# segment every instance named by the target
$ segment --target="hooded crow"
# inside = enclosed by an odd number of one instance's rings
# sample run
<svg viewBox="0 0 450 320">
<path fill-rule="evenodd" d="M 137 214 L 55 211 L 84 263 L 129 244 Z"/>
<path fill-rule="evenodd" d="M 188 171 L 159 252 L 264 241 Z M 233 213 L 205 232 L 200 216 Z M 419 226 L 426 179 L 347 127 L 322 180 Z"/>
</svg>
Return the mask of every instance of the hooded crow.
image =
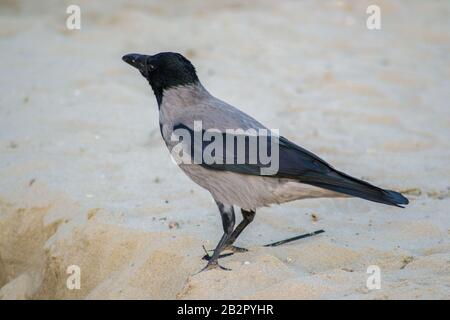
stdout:
<svg viewBox="0 0 450 320">
<path fill-rule="evenodd" d="M 188 161 L 177 161 L 181 169 L 196 183 L 210 192 L 218 207 L 222 220 L 224 233 L 204 269 L 219 268 L 226 269 L 217 264 L 220 253 L 225 249 L 237 252 L 246 250 L 232 246 L 236 239 L 253 219 L 257 208 L 300 199 L 328 197 L 355 197 L 397 207 L 408 204 L 408 199 L 398 192 L 383 189 L 339 171 L 314 154 L 281 136 L 264 133 L 270 131 L 258 121 L 238 109 L 211 95 L 202 85 L 191 62 L 180 54 L 171 52 L 164 52 L 153 55 L 127 54 L 122 59 L 140 72 L 149 83 L 155 95 L 159 110 L 159 124 L 162 137 L 172 155 L 186 153 Z M 235 219 L 234 206 L 240 207 L 243 219 L 235 229 Z M 256 140 L 256 158 L 251 156 L 250 140 Z M 228 144 L 229 140 L 233 142 L 243 136 L 244 144 Z M 271 155 L 270 164 L 262 159 L 261 154 Z M 174 152 L 180 143 L 182 139 L 183 152 Z M 206 159 L 207 150 L 214 160 Z M 201 136 L 200 143 L 194 139 Z M 215 148 L 210 147 L 215 142 Z"/>
</svg>

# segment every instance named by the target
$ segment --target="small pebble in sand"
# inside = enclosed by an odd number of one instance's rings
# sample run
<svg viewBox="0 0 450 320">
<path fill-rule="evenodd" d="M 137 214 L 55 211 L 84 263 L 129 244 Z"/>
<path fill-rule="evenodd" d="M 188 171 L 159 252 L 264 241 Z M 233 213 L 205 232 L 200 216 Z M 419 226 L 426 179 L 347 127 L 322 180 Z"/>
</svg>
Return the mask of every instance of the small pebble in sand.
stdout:
<svg viewBox="0 0 450 320">
<path fill-rule="evenodd" d="M 15 141 L 11 141 L 9 144 L 9 146 L 11 149 L 15 149 L 19 146 L 18 145 Z"/>
<path fill-rule="evenodd" d="M 414 260 L 414 257 L 412 256 L 409 256 L 405 257 L 402 261 L 402 267 L 401 265 L 400 269 L 403 269 L 410 263 Z"/>
<path fill-rule="evenodd" d="M 36 180 L 35 178 L 34 178 L 30 180 L 28 185 L 31 187 L 34 183 Z"/>
<path fill-rule="evenodd" d="M 90 209 L 87 214 L 87 216 L 88 220 L 90 220 L 96 216 L 96 215 L 100 210 L 100 208 L 93 208 L 95 209 Z"/>
<path fill-rule="evenodd" d="M 286 260 L 287 263 L 292 263 L 293 261 L 293 259 L 289 257 L 287 257 Z"/>
<path fill-rule="evenodd" d="M 249 261 L 245 261 L 244 264 L 245 265 L 250 265 L 250 262 Z"/>
<path fill-rule="evenodd" d="M 169 229 L 174 229 L 174 228 L 178 229 L 180 227 L 178 222 L 174 221 L 170 221 L 172 222 L 169 222 L 168 227 L 169 225 Z"/>
</svg>

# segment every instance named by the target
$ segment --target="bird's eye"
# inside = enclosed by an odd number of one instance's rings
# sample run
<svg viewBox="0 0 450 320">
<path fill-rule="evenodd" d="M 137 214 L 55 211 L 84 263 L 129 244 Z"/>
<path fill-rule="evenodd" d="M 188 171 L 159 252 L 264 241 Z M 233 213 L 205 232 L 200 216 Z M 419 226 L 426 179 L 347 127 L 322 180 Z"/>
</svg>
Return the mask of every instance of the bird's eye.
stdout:
<svg viewBox="0 0 450 320">
<path fill-rule="evenodd" d="M 156 69 L 155 65 L 152 64 L 151 61 L 150 57 L 147 57 L 146 61 L 145 59 L 145 65 L 148 71 L 152 71 Z"/>
</svg>

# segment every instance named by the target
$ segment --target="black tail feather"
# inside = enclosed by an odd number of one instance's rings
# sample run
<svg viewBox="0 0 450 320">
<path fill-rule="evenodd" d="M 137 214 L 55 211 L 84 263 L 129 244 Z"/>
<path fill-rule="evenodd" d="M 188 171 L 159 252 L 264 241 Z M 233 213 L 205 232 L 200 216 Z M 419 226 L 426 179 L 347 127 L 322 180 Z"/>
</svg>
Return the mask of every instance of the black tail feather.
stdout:
<svg viewBox="0 0 450 320">
<path fill-rule="evenodd" d="M 317 175 L 313 173 L 303 178 L 302 182 L 315 186 L 341 193 L 380 203 L 404 208 L 401 206 L 409 204 L 409 200 L 400 193 L 390 190 L 385 190 L 370 184 L 364 181 L 360 180 L 338 171 L 332 171 L 325 175 L 321 174 Z"/>
</svg>

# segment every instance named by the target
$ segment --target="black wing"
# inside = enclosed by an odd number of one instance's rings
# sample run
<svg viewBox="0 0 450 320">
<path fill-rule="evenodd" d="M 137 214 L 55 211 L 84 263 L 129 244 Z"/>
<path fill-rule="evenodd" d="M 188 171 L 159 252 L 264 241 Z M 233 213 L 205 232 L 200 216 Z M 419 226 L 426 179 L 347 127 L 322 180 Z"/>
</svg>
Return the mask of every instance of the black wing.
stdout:
<svg viewBox="0 0 450 320">
<path fill-rule="evenodd" d="M 215 139 L 208 141 L 202 139 L 201 143 L 196 145 L 194 139 L 194 131 L 184 124 L 177 124 L 173 129 L 183 129 L 189 132 L 191 139 L 190 155 L 202 155 L 196 158 L 198 164 L 208 169 L 229 171 L 244 174 L 263 176 L 267 173 L 262 169 L 268 169 L 274 163 L 263 160 L 278 161 L 278 169 L 270 175 L 276 178 L 285 178 L 294 179 L 300 182 L 322 188 L 372 201 L 397 206 L 408 203 L 408 199 L 399 193 L 394 191 L 381 189 L 364 181 L 357 179 L 335 169 L 329 164 L 314 154 L 283 137 L 276 137 L 268 135 L 259 135 L 255 137 L 244 135 L 225 133 L 220 133 L 220 137 L 224 143 L 221 150 L 215 150 L 214 158 L 220 160 L 212 162 L 204 159 L 204 152 Z M 239 148 L 239 152 L 244 152 L 244 157 L 238 158 L 238 139 L 245 141 L 244 148 Z M 227 150 L 225 142 L 229 139 L 235 141 L 233 149 Z M 252 142 L 256 144 L 256 150 L 257 157 L 251 156 L 256 152 L 250 146 Z M 276 151 L 272 146 L 278 147 L 278 155 L 276 158 Z M 263 159 L 258 155 L 265 154 L 267 158 Z M 264 145 L 268 147 L 261 150 Z M 206 133 L 202 131 L 202 136 Z"/>
</svg>

